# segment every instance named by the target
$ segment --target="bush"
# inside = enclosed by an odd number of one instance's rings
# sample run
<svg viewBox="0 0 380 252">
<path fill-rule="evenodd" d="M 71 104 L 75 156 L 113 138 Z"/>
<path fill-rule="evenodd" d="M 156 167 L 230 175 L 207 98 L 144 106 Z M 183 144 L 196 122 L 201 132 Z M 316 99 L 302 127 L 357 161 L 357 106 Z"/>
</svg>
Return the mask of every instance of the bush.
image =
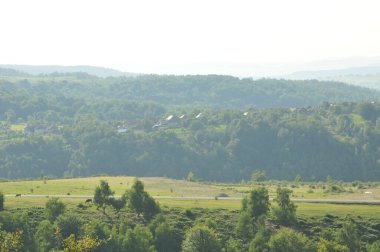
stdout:
<svg viewBox="0 0 380 252">
<path fill-rule="evenodd" d="M 370 252 L 379 252 L 380 250 L 380 241 L 377 241 L 372 244 L 370 245 L 367 245 L 367 251 Z"/>
<path fill-rule="evenodd" d="M 288 228 L 281 228 L 275 235 L 270 238 L 269 243 L 270 251 L 276 252 L 289 251 L 294 252 L 298 252 L 313 251 L 311 243 L 305 235 Z"/>
<path fill-rule="evenodd" d="M 255 231 L 255 227 L 251 217 L 248 212 L 243 211 L 243 212 L 240 213 L 239 217 L 235 231 L 237 236 L 242 240 L 247 243 L 251 240 L 253 236 Z"/>
<path fill-rule="evenodd" d="M 185 239 L 183 243 L 182 250 L 184 252 L 199 252 L 203 251 L 212 252 L 220 252 L 220 245 L 216 235 L 214 231 L 211 229 L 207 227 L 203 226 L 196 226 L 192 228 L 186 233 L 186 235 Z"/>
<path fill-rule="evenodd" d="M 70 235 L 74 235 L 75 237 L 79 237 L 82 232 L 82 224 L 83 224 L 82 220 L 78 217 L 74 215 L 70 214 L 71 215 L 62 215 L 57 218 L 57 226 L 61 236 L 64 239 L 68 238 Z"/>
<path fill-rule="evenodd" d="M 192 220 L 194 220 L 196 216 L 195 215 L 190 209 L 186 209 L 184 213 L 186 217 L 187 217 Z"/>
<path fill-rule="evenodd" d="M 39 223 L 35 236 L 35 241 L 39 252 L 40 251 L 49 251 L 55 249 L 58 244 L 55 234 L 54 226 L 47 220 L 43 220 L 43 221 Z"/>
<path fill-rule="evenodd" d="M 170 225 L 166 222 L 159 224 L 155 230 L 155 235 L 154 244 L 158 252 L 173 252 L 180 251 L 181 238 L 173 228 L 169 226 Z"/>
<path fill-rule="evenodd" d="M 270 230 L 266 229 L 263 229 L 256 233 L 256 234 L 252 240 L 249 245 L 249 252 L 267 252 L 269 251 L 269 247 L 268 242 L 270 238 Z"/>
<path fill-rule="evenodd" d="M 343 225 L 341 229 L 337 232 L 337 241 L 342 244 L 347 246 L 351 252 L 359 251 L 360 249 L 360 237 L 358 233 L 358 227 L 356 223 L 351 219 L 348 219 Z"/>
<path fill-rule="evenodd" d="M 145 227 L 140 226 L 136 226 L 133 230 L 130 229 L 127 231 L 125 239 L 123 243 L 124 250 L 122 251 L 144 252 L 156 252 L 152 243 L 153 243 L 153 236 L 149 229 Z"/>
<path fill-rule="evenodd" d="M 216 196 L 219 197 L 229 197 L 229 195 L 225 193 L 220 193 Z"/>
<path fill-rule="evenodd" d="M 329 188 L 324 192 L 327 193 L 341 193 L 345 192 L 345 190 L 342 186 L 336 185 L 329 185 Z"/>
<path fill-rule="evenodd" d="M 54 222 L 59 215 L 63 214 L 65 210 L 65 206 L 64 203 L 59 200 L 59 198 L 52 198 L 48 200 L 45 205 L 45 215 L 46 219 L 50 221 L 50 222 Z"/>
<path fill-rule="evenodd" d="M 328 240 L 325 239 L 321 237 L 317 245 L 317 252 L 330 252 L 328 251 L 337 252 L 349 252 L 349 251 L 348 247 L 337 243 L 336 241 Z"/>
</svg>

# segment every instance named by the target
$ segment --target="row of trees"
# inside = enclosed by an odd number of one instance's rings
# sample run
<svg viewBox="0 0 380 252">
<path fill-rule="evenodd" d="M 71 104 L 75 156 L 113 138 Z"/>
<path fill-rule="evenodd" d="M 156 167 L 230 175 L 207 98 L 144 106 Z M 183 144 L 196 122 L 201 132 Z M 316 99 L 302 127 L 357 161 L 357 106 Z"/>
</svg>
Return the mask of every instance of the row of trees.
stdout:
<svg viewBox="0 0 380 252">
<path fill-rule="evenodd" d="M 136 180 L 130 189 L 125 192 L 120 199 L 114 198 L 114 192 L 110 188 L 107 182 L 101 179 L 100 185 L 96 188 L 94 198 L 94 203 L 99 210 L 100 207 L 105 215 L 107 206 L 110 206 L 118 212 L 122 209 L 127 205 L 128 205 L 130 209 L 137 213 L 137 216 L 143 215 L 144 219 L 149 220 L 153 218 L 156 214 L 160 212 L 160 208 L 155 202 L 153 198 L 144 190 L 144 185 L 140 180 Z"/>
</svg>

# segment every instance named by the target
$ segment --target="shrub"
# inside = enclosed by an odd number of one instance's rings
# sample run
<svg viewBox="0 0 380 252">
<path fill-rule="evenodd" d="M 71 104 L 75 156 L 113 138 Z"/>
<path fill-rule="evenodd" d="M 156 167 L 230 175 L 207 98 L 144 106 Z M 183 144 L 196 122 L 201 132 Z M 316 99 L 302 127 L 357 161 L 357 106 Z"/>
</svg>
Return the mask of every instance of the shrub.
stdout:
<svg viewBox="0 0 380 252">
<path fill-rule="evenodd" d="M 269 246 L 271 250 L 271 251 L 278 252 L 284 251 L 299 252 L 312 251 L 312 248 L 311 243 L 305 235 L 288 228 L 281 228 L 275 235 L 270 238 L 269 242 Z"/>
<path fill-rule="evenodd" d="M 338 185 L 329 185 L 329 188 L 324 192 L 329 193 L 341 193 L 345 192 L 344 188 L 342 186 Z"/>
<path fill-rule="evenodd" d="M 82 232 L 82 225 L 83 223 L 81 219 L 75 215 L 69 214 L 71 215 L 62 215 L 57 218 L 57 227 L 59 231 L 62 238 L 65 239 L 69 237 L 70 235 L 74 235 L 75 237 L 79 237 Z"/>
<path fill-rule="evenodd" d="M 212 252 L 220 252 L 220 245 L 216 235 L 214 231 L 211 229 L 207 227 L 203 226 L 196 226 L 187 231 L 184 242 L 183 241 L 182 251 L 185 252 L 195 252 L 199 251 L 199 252 L 203 251 Z"/>
<path fill-rule="evenodd" d="M 55 234 L 54 226 L 47 220 L 43 220 L 45 221 L 40 222 L 37 229 L 35 236 L 36 246 L 37 244 L 38 251 L 49 251 L 55 249 L 58 244 Z"/>
<path fill-rule="evenodd" d="M 370 252 L 379 252 L 380 250 L 380 241 L 377 241 L 372 244 L 370 245 L 367 245 L 367 251 Z"/>
<path fill-rule="evenodd" d="M 65 206 L 64 203 L 59 200 L 59 198 L 52 198 L 48 200 L 45 205 L 45 215 L 46 219 L 50 221 L 50 222 L 54 222 L 59 215 L 63 214 L 65 210 Z"/>
</svg>

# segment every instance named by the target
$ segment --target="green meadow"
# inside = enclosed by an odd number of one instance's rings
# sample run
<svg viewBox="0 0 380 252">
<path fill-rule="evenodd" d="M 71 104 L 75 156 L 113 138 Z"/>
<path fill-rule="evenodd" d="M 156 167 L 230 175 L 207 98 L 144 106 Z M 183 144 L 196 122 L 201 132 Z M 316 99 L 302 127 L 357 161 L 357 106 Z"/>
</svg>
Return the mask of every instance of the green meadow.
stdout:
<svg viewBox="0 0 380 252">
<path fill-rule="evenodd" d="M 185 209 L 192 208 L 226 209 L 231 210 L 238 210 L 241 206 L 241 200 L 253 187 L 264 186 L 268 188 L 271 199 L 275 198 L 276 190 L 279 186 L 291 188 L 294 199 L 328 199 L 351 200 L 380 200 L 380 190 L 378 186 L 359 188 L 353 188 L 351 184 L 341 185 L 348 192 L 335 193 L 327 191 L 328 185 L 304 183 L 297 184 L 286 182 L 266 182 L 259 185 L 255 184 L 227 184 L 195 182 L 165 178 L 149 177 L 141 178 L 147 191 L 156 198 L 162 206 L 177 207 Z M 9 181 L 0 182 L 0 191 L 6 195 L 5 207 L 9 209 L 16 208 L 43 207 L 49 197 L 60 196 L 69 207 L 74 207 L 85 201 L 86 197 L 91 197 L 100 180 L 106 180 L 116 195 L 122 195 L 132 184 L 135 178 L 126 176 L 118 177 L 94 177 L 69 179 Z M 330 214 L 341 217 L 348 215 L 367 218 L 380 219 L 380 205 L 339 204 L 323 203 L 311 203 L 297 202 L 299 216 L 309 217 Z M 21 197 L 14 196 L 21 193 Z M 228 196 L 222 199 L 221 195 Z M 172 198 L 159 198 L 161 197 L 174 197 Z M 207 200 L 201 197 L 208 197 Z"/>
</svg>

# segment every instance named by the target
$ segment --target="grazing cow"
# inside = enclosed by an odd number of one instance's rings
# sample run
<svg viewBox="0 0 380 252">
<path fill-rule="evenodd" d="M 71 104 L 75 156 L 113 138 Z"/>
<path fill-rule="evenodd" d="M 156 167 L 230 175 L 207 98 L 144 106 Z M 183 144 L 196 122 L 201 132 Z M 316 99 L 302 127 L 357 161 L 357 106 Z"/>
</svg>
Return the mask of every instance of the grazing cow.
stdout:
<svg viewBox="0 0 380 252">
<path fill-rule="evenodd" d="M 15 197 L 21 197 L 21 194 L 16 194 Z"/>
<path fill-rule="evenodd" d="M 88 199 L 86 199 L 85 203 L 92 203 L 94 201 L 90 198 Z"/>
</svg>

